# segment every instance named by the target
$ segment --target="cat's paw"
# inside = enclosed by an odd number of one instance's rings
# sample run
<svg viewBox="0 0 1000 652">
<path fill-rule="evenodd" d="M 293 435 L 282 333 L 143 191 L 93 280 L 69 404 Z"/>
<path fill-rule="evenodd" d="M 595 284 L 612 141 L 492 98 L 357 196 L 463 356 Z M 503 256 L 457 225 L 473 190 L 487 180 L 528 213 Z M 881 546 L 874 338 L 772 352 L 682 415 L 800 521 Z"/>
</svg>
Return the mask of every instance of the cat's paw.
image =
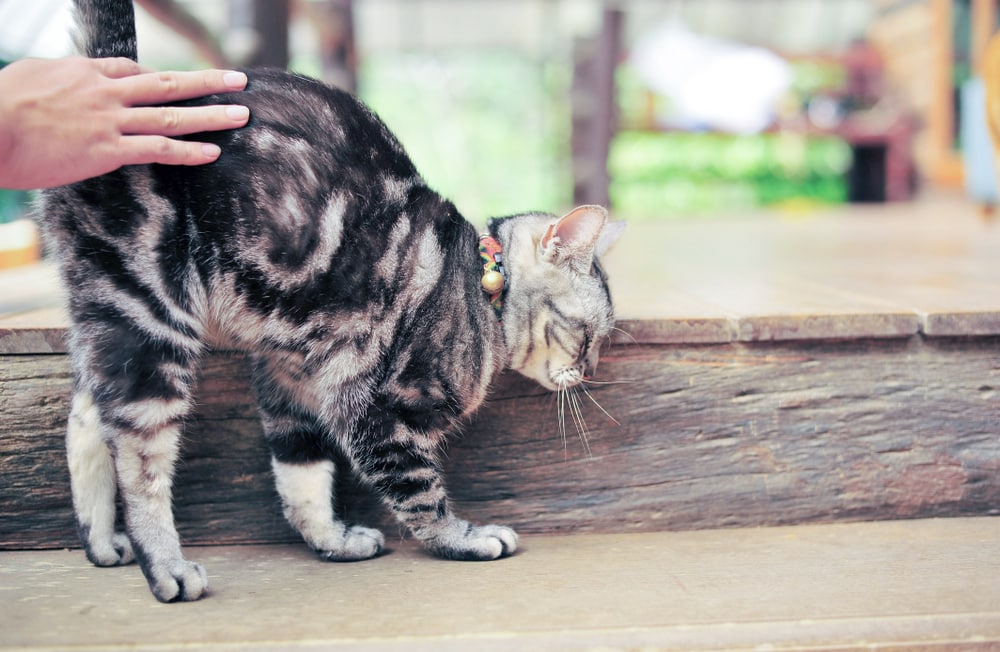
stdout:
<svg viewBox="0 0 1000 652">
<path fill-rule="evenodd" d="M 85 541 L 85 552 L 88 559 L 95 565 L 101 567 L 109 567 L 129 564 L 136 560 L 131 542 L 125 533 L 115 533 L 109 541 Z"/>
<path fill-rule="evenodd" d="M 384 536 L 379 530 L 360 526 L 352 526 L 347 528 L 342 537 L 335 541 L 329 541 L 317 548 L 317 553 L 321 559 L 328 561 L 359 561 L 375 557 L 383 550 L 385 543 Z"/>
<path fill-rule="evenodd" d="M 462 561 L 489 561 L 512 555 L 517 549 L 519 538 L 515 531 L 507 527 L 495 525 L 475 526 L 463 521 L 455 521 L 443 532 L 425 542 L 434 553 L 447 559 Z"/>
<path fill-rule="evenodd" d="M 201 565 L 181 558 L 169 562 L 145 569 L 150 588 L 154 596 L 160 601 L 166 603 L 197 600 L 205 594 L 208 584 L 206 571 Z"/>
</svg>

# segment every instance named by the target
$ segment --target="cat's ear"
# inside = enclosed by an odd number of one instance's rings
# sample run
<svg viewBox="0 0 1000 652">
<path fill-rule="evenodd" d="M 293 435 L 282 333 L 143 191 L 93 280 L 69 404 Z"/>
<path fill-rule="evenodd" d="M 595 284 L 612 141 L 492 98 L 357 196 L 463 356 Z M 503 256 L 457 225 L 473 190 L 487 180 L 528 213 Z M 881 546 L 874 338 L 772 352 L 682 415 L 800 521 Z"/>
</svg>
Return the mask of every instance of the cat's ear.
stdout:
<svg viewBox="0 0 1000 652">
<path fill-rule="evenodd" d="M 588 205 L 576 208 L 550 225 L 539 243 L 539 253 L 543 259 L 558 264 L 569 264 L 578 269 L 585 270 L 589 269 L 597 246 L 609 214 L 602 206 Z"/>
<path fill-rule="evenodd" d="M 627 223 L 623 221 L 615 221 L 606 223 L 597 241 L 595 253 L 598 258 L 602 258 L 612 246 L 616 243 L 623 233 Z"/>
</svg>

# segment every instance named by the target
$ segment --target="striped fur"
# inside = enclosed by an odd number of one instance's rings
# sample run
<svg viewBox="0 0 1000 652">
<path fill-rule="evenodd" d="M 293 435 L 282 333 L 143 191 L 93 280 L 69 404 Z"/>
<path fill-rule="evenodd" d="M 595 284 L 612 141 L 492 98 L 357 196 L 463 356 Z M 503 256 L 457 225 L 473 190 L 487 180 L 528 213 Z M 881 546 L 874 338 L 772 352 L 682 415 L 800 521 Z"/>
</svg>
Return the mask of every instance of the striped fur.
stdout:
<svg viewBox="0 0 1000 652">
<path fill-rule="evenodd" d="M 138 560 L 154 595 L 162 601 L 198 599 L 208 589 L 205 570 L 183 558 L 171 511 L 171 485 L 184 422 L 191 416 L 199 359 L 210 346 L 247 350 L 254 358 L 253 382 L 285 516 L 322 559 L 353 560 L 377 556 L 385 544 L 379 531 L 338 522 L 332 506 L 336 459 L 347 459 L 354 472 L 376 489 L 399 520 L 431 550 L 446 558 L 487 560 L 514 553 L 518 536 L 506 526 L 473 526 L 451 513 L 439 466 L 439 451 L 445 434 L 482 404 L 492 377 L 510 365 L 551 388 L 578 383 L 596 364 L 598 343 L 612 328 L 613 315 L 604 275 L 594 254 L 617 229 L 605 228 L 606 211 L 586 206 L 561 219 L 545 214 L 527 214 L 491 221 L 489 228 L 505 248 L 510 281 L 502 323 L 479 287 L 477 232 L 450 203 L 429 189 L 386 126 L 352 96 L 309 79 L 278 71 L 251 71 L 247 90 L 237 97 L 209 97 L 203 103 L 237 101 L 251 107 L 251 124 L 238 131 L 198 136 L 218 141 L 225 155 L 215 164 L 196 168 L 135 166 L 43 194 L 43 224 L 59 255 L 70 304 L 75 393 L 67 441 L 75 509 L 84 548 L 92 562 L 103 567 Z M 80 0 L 88 52 L 133 55 L 134 36 L 120 30 L 127 1 Z M 116 485 L 124 508 L 125 534 L 114 531 Z M 117 26 L 113 42 L 102 41 L 101 24 L 108 15 Z"/>
</svg>

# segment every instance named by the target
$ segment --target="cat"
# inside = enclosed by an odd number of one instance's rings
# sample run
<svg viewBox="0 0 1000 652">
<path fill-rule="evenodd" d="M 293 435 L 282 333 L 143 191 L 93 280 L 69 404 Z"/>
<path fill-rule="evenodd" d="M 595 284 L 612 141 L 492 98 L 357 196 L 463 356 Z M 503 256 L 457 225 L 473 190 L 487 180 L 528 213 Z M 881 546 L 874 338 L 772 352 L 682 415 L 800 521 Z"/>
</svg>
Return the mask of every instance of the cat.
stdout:
<svg viewBox="0 0 1000 652">
<path fill-rule="evenodd" d="M 184 422 L 192 415 L 199 360 L 212 345 L 244 350 L 252 357 L 255 396 L 285 517 L 323 560 L 359 560 L 378 556 L 386 544 L 382 532 L 338 520 L 333 511 L 335 459 L 346 459 L 354 473 L 376 491 L 393 515 L 434 554 L 456 560 L 493 560 L 515 553 L 519 536 L 507 526 L 470 524 L 451 512 L 438 457 L 446 433 L 477 410 L 494 376 L 509 366 L 554 392 L 576 387 L 595 371 L 600 343 L 613 330 L 614 312 L 600 257 L 623 229 L 599 206 L 581 206 L 562 216 L 528 213 L 490 220 L 483 240 L 452 204 L 427 187 L 395 137 L 373 113 L 349 93 L 285 71 L 250 70 L 248 88 L 237 96 L 216 95 L 186 104 L 240 103 L 250 107 L 251 120 L 244 129 L 196 136 L 222 146 L 223 156 L 202 167 L 128 166 L 103 176 L 42 193 L 40 218 L 58 257 L 71 319 L 68 340 L 75 380 L 66 440 L 74 509 L 85 554 L 97 566 L 115 566 L 137 560 L 155 598 L 165 602 L 196 600 L 207 593 L 205 568 L 184 558 L 173 519 L 170 490 Z M 131 0 L 75 0 L 86 55 L 137 57 Z M 125 532 L 116 531 L 116 493 L 123 504 Z"/>
</svg>

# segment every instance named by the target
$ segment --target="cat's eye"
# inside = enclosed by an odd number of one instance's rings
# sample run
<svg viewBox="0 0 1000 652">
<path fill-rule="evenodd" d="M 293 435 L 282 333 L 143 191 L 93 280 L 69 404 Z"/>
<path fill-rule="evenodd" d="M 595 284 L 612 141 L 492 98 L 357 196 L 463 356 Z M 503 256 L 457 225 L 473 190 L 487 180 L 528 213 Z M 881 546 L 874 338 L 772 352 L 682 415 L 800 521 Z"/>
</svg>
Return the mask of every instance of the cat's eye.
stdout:
<svg viewBox="0 0 1000 652">
<path fill-rule="evenodd" d="M 591 347 L 592 341 L 592 337 L 589 330 L 584 332 L 584 337 L 582 345 L 577 358 L 578 361 L 581 361 L 585 359 L 589 353 Z"/>
</svg>

